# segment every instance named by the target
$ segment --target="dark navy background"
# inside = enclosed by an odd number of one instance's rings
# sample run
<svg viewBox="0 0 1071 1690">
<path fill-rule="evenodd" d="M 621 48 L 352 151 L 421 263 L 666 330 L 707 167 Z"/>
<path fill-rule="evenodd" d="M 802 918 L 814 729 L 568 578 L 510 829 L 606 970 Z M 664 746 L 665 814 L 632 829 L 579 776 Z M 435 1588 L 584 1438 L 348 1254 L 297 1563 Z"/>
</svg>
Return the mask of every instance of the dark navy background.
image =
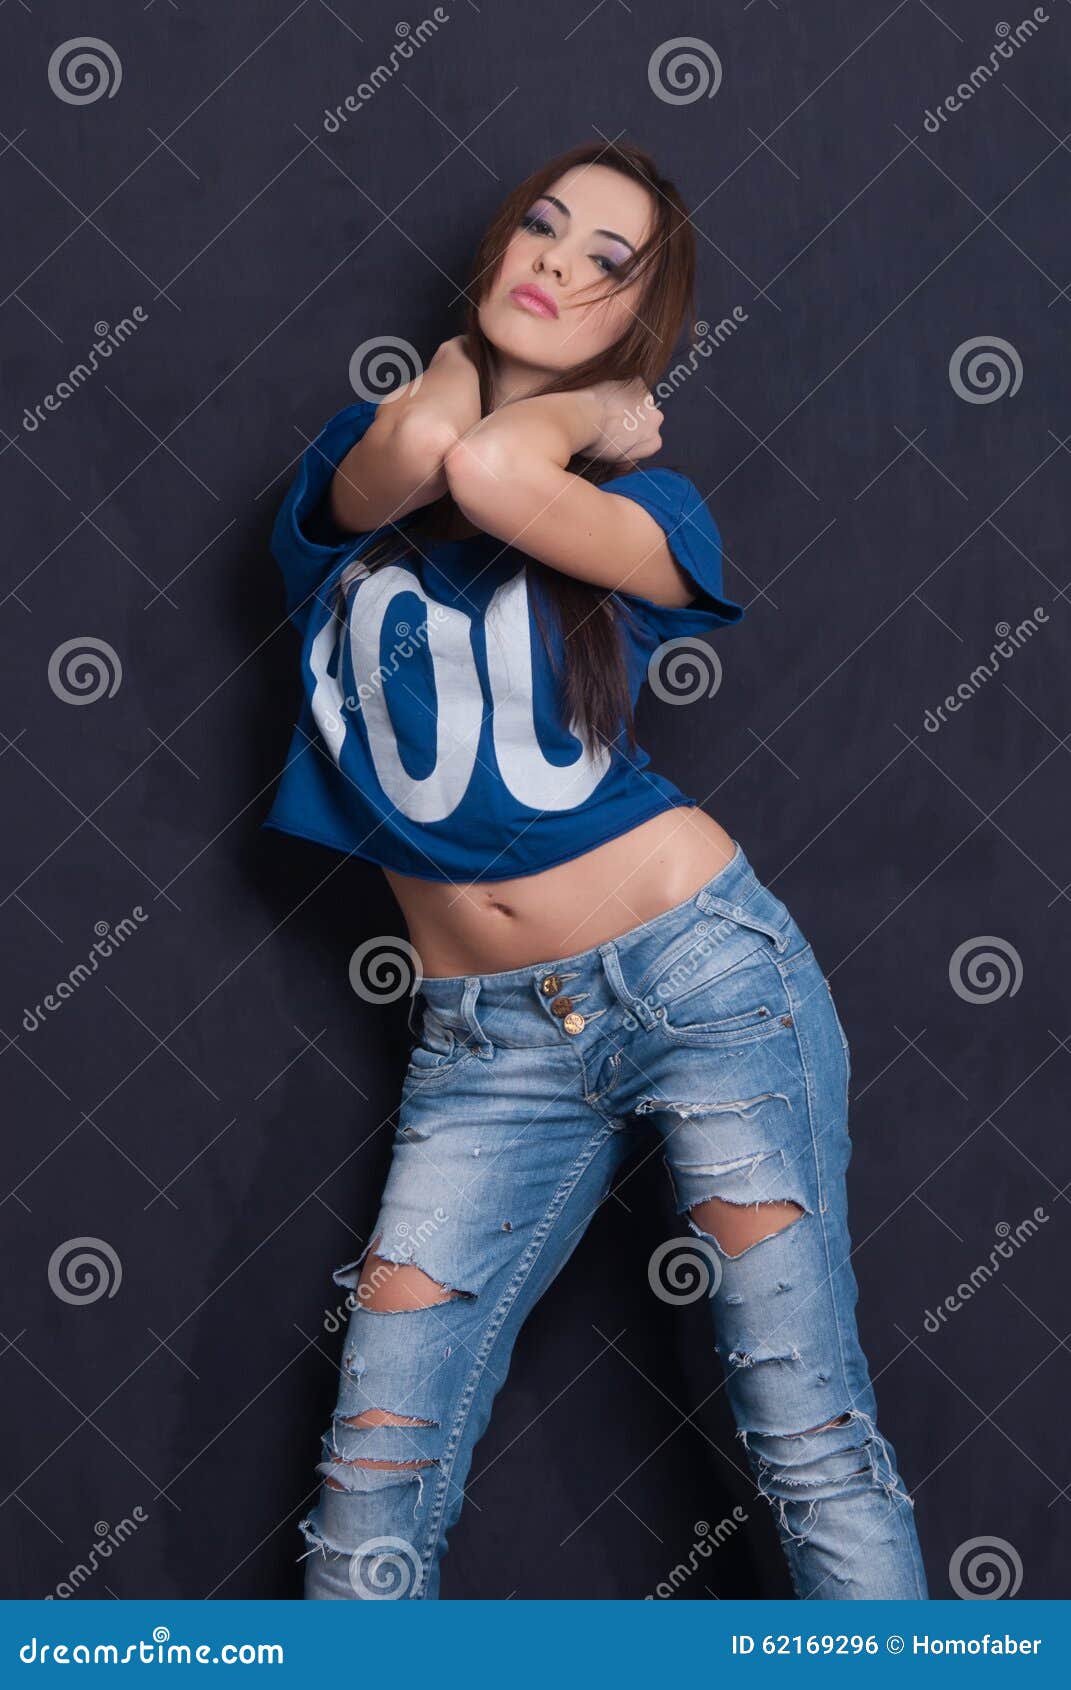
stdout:
<svg viewBox="0 0 1071 1690">
<path fill-rule="evenodd" d="M 695 213 L 701 321 L 738 325 L 665 401 L 665 458 L 695 477 L 723 531 L 726 590 L 749 614 L 717 647 L 725 675 L 715 696 L 681 708 L 647 697 L 639 726 L 656 764 L 726 825 L 808 934 L 830 978 L 854 1052 L 852 1218 L 864 1337 L 886 1430 L 914 1495 L 934 1596 L 956 1595 L 949 1562 L 970 1539 L 1000 1540 L 1027 1597 L 1066 1596 L 1071 1362 L 1067 1344 L 1068 1037 L 1068 367 L 1071 5 L 1049 0 L 1046 23 L 932 133 L 923 122 L 1021 18 L 964 0 L 720 1 L 659 7 L 456 4 L 430 40 L 332 133 L 322 119 L 390 56 L 399 14 L 383 4 L 99 4 L 1 11 L 4 420 L 3 933 L 4 1595 L 46 1596 L 124 1519 L 137 1528 L 76 1590 L 90 1597 L 298 1597 L 298 1532 L 338 1377 L 330 1269 L 358 1251 L 374 1221 L 407 1044 L 406 1005 L 364 1002 L 347 980 L 357 945 L 404 931 L 379 870 L 260 829 L 299 703 L 298 648 L 266 537 L 298 453 L 351 398 L 350 357 L 366 339 L 400 336 L 426 357 L 462 324 L 458 303 L 474 244 L 505 190 L 548 155 L 587 137 L 629 137 L 652 150 Z M 443 1597 L 643 1597 L 738 1503 L 748 1520 L 678 1588 L 681 1598 L 788 1595 L 770 1519 L 743 1469 L 702 1308 L 670 1309 L 648 1290 L 649 1252 L 678 1228 L 657 1155 L 623 1183 L 525 1330 L 444 1566 Z M 123 65 L 115 96 L 71 105 L 48 86 L 54 49 L 86 34 L 107 41 Z M 714 97 L 674 105 L 651 90 L 647 64 L 665 40 L 704 39 L 724 72 Z M 974 404 L 952 385 L 950 359 L 977 336 L 1007 342 L 1022 372 L 1017 392 Z M 117 685 L 93 704 L 66 703 L 48 676 L 54 652 L 84 638 L 105 642 Z M 50 1263 L 90 1238 L 113 1293 L 76 1303 L 50 1287 Z M 146 322 L 56 410 L 43 405 L 100 332 L 141 307 Z M 1006 988 L 954 988 L 949 959 L 977 938 L 1009 959 Z M 25 1016 L 126 917 L 130 937 L 31 1031 Z M 1046 616 L 987 680 L 968 677 L 1037 606 Z M 926 1320 L 1004 1242 L 1008 1253 L 947 1318 Z M 925 716 L 963 684 L 962 707 L 931 732 Z M 1006 1236 L 1040 1208 L 1048 1218 L 1017 1247 Z"/>
</svg>

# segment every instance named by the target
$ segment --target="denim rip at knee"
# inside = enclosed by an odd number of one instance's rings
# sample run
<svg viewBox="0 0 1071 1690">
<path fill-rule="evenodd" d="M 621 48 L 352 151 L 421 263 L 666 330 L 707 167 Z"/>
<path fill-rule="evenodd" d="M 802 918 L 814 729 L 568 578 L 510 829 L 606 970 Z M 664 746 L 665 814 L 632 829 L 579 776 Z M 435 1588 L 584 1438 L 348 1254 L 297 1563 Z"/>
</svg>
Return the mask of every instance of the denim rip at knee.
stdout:
<svg viewBox="0 0 1071 1690">
<path fill-rule="evenodd" d="M 873 1426 L 873 1398 L 851 1317 L 854 1298 L 842 1203 L 847 1077 L 846 1042 L 817 961 L 786 908 L 755 876 L 738 846 L 731 861 L 690 899 L 591 950 L 496 974 L 424 979 L 425 1021 L 407 1070 L 392 1166 L 374 1233 L 360 1256 L 335 1272 L 336 1283 L 354 1288 L 369 1251 L 391 1262 L 412 1263 L 455 1297 L 402 1315 L 355 1308 L 347 1341 L 340 1396 L 320 1471 L 338 1474 L 353 1451 L 410 1466 L 349 1468 L 346 1492 L 328 1491 L 303 1527 L 314 1546 L 335 1548 L 368 1566 L 342 1594 L 371 1594 L 376 1569 L 400 1557 L 410 1596 L 435 1594 L 443 1532 L 457 1512 L 471 1444 L 490 1411 L 487 1372 L 496 1347 L 505 1348 L 543 1279 L 548 1283 L 573 1246 L 561 1233 L 570 1203 L 583 1196 L 570 1230 L 577 1235 L 608 1184 L 628 1114 L 648 1115 L 664 1134 L 681 1213 L 697 1206 L 700 1189 L 678 1151 L 691 1135 L 758 1121 L 763 1107 L 795 1103 L 790 1158 L 774 1137 L 769 1154 L 722 1158 L 717 1186 L 726 1199 L 755 1200 L 748 1167 L 791 1172 L 795 1159 L 812 1157 L 814 1186 L 791 1185 L 806 1214 L 822 1229 L 829 1282 L 819 1294 L 825 1349 L 809 1360 L 814 1379 L 793 1376 L 801 1354 L 801 1313 L 786 1342 L 760 1343 L 751 1327 L 757 1294 L 775 1322 L 794 1301 L 778 1293 L 775 1253 L 765 1240 L 749 1248 L 750 1263 L 726 1259 L 718 1265 L 728 1285 L 719 1302 L 720 1349 L 739 1429 L 763 1493 L 774 1506 L 799 1595 L 815 1592 L 806 1543 L 827 1554 L 813 1509 L 822 1498 L 827 1531 L 864 1465 L 878 1484 L 899 1495 L 892 1452 Z M 760 1080 L 749 1098 L 713 1096 L 708 1083 L 731 1061 L 773 1061 L 778 1050 L 794 1065 L 795 1083 Z M 838 1188 L 832 1217 L 813 1125 L 825 1110 L 836 1147 L 828 1171 Z M 763 978 L 763 1002 L 726 1016 L 720 1001 L 736 983 Z M 352 1430 L 346 1424 L 374 1402 L 411 1422 Z M 509 1184 L 466 1182 L 465 1169 L 494 1170 L 501 1165 Z M 802 1445 L 803 1431 L 844 1412 L 846 1421 Z M 413 1502 L 404 1532 L 398 1510 L 404 1485 Z M 690 1231 L 716 1250 L 718 1241 L 688 1216 Z M 853 1534 L 861 1511 L 856 1503 L 838 1529 Z M 717 1014 L 694 1033 L 697 1003 Z M 694 1012 L 677 1027 L 682 1006 Z"/>
</svg>

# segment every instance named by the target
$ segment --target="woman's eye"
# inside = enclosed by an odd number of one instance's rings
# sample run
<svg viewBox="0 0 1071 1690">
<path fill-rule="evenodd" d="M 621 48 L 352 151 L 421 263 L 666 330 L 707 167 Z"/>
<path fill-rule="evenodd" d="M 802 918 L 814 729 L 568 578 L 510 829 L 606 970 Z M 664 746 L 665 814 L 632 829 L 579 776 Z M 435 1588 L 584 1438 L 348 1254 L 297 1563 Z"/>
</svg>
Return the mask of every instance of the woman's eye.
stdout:
<svg viewBox="0 0 1071 1690">
<path fill-rule="evenodd" d="M 595 262 L 606 266 L 605 274 L 616 274 L 619 268 L 618 263 L 602 255 L 595 257 Z"/>
<path fill-rule="evenodd" d="M 546 219 L 532 214 L 528 214 L 521 219 L 522 227 L 538 233 L 554 234 L 553 228 Z"/>
</svg>

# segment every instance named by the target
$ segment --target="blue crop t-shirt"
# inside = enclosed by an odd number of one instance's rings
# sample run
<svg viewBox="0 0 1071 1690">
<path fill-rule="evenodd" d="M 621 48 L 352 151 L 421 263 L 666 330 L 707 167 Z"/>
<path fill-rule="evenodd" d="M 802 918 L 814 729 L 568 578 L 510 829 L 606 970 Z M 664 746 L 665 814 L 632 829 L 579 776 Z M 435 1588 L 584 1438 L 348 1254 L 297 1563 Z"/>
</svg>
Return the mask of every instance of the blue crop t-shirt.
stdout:
<svg viewBox="0 0 1071 1690">
<path fill-rule="evenodd" d="M 628 750 L 623 725 L 615 743 L 592 754 L 558 717 L 559 686 L 530 601 L 525 554 L 484 533 L 460 541 L 420 542 L 421 555 L 377 565 L 349 586 L 345 618 L 335 613 L 337 577 L 383 530 L 348 535 L 332 522 L 326 496 L 335 468 L 373 421 L 378 404 L 361 400 L 339 411 L 307 448 L 275 518 L 270 547 L 284 578 L 287 615 L 302 635 L 300 714 L 269 813 L 261 825 L 291 832 L 408 875 L 457 883 L 525 876 L 579 856 L 669 808 L 698 803 L 650 768 L 646 752 Z M 652 655 L 665 641 L 739 622 L 744 610 L 723 597 L 719 532 L 697 487 L 680 472 L 656 467 L 630 471 L 603 485 L 606 492 L 634 499 L 655 517 L 697 592 L 689 606 L 669 608 L 620 589 L 610 596 L 633 614 L 618 616 L 633 706 L 645 680 Z M 552 606 L 543 614 L 562 661 L 562 644 Z"/>
</svg>

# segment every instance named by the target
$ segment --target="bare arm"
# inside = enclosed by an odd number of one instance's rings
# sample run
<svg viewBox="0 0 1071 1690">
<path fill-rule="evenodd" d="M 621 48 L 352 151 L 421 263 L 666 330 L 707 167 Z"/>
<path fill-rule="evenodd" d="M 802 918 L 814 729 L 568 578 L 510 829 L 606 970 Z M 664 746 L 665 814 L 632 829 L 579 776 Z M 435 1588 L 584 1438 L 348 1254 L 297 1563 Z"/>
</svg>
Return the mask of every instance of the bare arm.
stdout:
<svg viewBox="0 0 1071 1690">
<path fill-rule="evenodd" d="M 418 383 L 407 383 L 396 398 L 380 405 L 371 426 L 339 463 L 329 488 L 331 514 L 340 527 L 351 532 L 367 532 L 400 519 L 413 509 L 435 501 L 448 490 L 442 461 L 446 452 L 480 417 L 478 375 L 462 344 L 463 337 L 457 337 L 440 346 Z"/>
<path fill-rule="evenodd" d="M 614 458 L 641 458 L 659 450 L 660 411 L 648 402 L 638 426 L 630 431 L 623 422 L 647 393 L 642 383 L 614 382 L 568 393 L 537 396 L 504 404 L 473 427 L 446 453 L 445 470 L 451 493 L 469 521 L 557 570 L 608 590 L 623 589 L 669 606 L 685 606 L 694 596 L 695 588 L 673 556 L 662 529 L 651 514 L 632 501 L 609 493 L 565 469 L 575 452 Z"/>
</svg>

